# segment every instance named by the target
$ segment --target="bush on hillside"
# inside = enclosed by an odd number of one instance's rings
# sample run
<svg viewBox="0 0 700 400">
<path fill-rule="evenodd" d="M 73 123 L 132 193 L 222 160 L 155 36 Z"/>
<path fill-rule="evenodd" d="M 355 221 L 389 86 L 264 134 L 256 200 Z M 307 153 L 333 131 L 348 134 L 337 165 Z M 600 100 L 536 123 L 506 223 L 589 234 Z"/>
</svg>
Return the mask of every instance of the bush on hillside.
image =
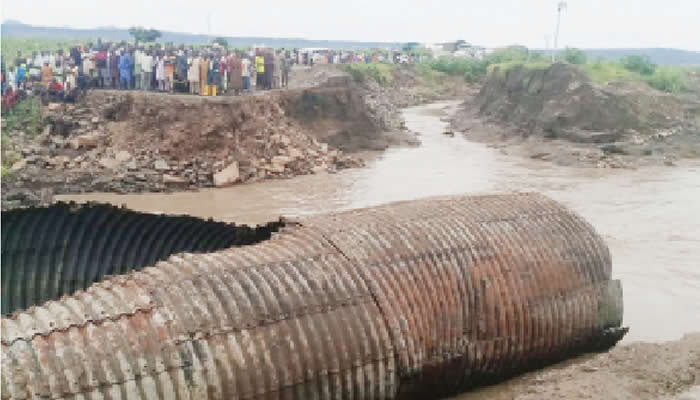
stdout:
<svg viewBox="0 0 700 400">
<path fill-rule="evenodd" d="M 586 54 L 582 50 L 575 48 L 571 48 L 567 47 L 560 55 L 560 59 L 567 62 L 571 64 L 575 64 L 580 65 L 585 64 L 587 59 Z"/>
<path fill-rule="evenodd" d="M 672 93 L 678 93 L 687 90 L 688 86 L 686 80 L 686 78 L 680 69 L 671 67 L 659 67 L 647 80 L 649 85 L 659 90 Z"/>
<path fill-rule="evenodd" d="M 642 75 L 653 75 L 656 69 L 656 64 L 652 63 L 649 57 L 645 55 L 630 55 L 622 58 L 621 61 L 622 64 L 627 70 L 631 71 L 636 72 Z"/>
<path fill-rule="evenodd" d="M 388 64 L 374 64 L 350 64 L 346 66 L 346 69 L 356 82 L 363 82 L 371 78 L 381 85 L 386 86 L 390 85 L 393 81 L 393 66 Z"/>
</svg>

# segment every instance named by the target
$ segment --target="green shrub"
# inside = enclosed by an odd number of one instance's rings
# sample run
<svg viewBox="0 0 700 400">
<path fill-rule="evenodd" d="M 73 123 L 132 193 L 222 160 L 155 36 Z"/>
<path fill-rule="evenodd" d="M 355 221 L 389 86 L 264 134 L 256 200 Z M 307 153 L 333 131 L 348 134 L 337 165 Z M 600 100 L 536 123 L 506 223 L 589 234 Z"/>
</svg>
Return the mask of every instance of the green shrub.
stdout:
<svg viewBox="0 0 700 400">
<path fill-rule="evenodd" d="M 571 48 L 567 47 L 559 56 L 560 59 L 567 62 L 571 64 L 575 64 L 580 65 L 585 64 L 587 59 L 586 54 L 582 50 L 575 48 Z"/>
<path fill-rule="evenodd" d="M 363 82 L 371 78 L 381 85 L 386 86 L 391 85 L 393 81 L 393 65 L 387 64 L 361 64 L 350 64 L 346 66 L 346 70 L 353 78 L 357 82 Z"/>
<path fill-rule="evenodd" d="M 14 107 L 8 111 L 3 111 L 3 116 L 5 119 L 6 125 L 5 129 L 9 132 L 17 129 L 21 129 L 28 134 L 36 134 L 41 128 L 40 101 L 39 96 L 31 96 L 22 100 Z"/>
<path fill-rule="evenodd" d="M 498 50 L 492 53 L 487 55 L 484 60 L 487 62 L 487 65 L 493 64 L 497 64 L 509 62 L 520 61 L 524 62 L 528 60 L 530 53 L 526 48 L 520 47 L 512 47 L 504 49 Z"/>
<path fill-rule="evenodd" d="M 653 75 L 657 67 L 656 64 L 652 63 L 649 57 L 645 55 L 630 55 L 622 58 L 621 61 L 622 65 L 628 70 L 631 71 L 636 72 L 642 75 Z"/>
<path fill-rule="evenodd" d="M 687 80 L 682 70 L 678 68 L 668 67 L 660 67 L 646 80 L 649 85 L 659 90 L 674 93 L 678 93 L 687 90 L 688 87 Z"/>
<path fill-rule="evenodd" d="M 638 81 L 642 80 L 641 76 L 637 73 L 626 69 L 621 63 L 614 61 L 608 61 L 598 60 L 597 62 L 584 64 L 582 67 L 587 76 L 595 83 L 604 84 L 616 81 Z"/>
<path fill-rule="evenodd" d="M 468 58 L 452 57 L 441 57 L 436 60 L 430 61 L 427 65 L 433 70 L 444 73 L 451 76 L 463 76 L 467 82 L 475 82 L 484 76 L 488 65 L 488 61 Z"/>
</svg>

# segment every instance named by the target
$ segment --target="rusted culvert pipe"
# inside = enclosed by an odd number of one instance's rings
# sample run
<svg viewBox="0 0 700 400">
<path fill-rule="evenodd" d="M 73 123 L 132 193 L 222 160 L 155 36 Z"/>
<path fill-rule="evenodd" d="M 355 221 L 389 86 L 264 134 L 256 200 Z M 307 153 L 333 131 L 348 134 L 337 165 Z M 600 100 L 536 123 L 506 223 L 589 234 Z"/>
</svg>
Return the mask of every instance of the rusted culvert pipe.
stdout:
<svg viewBox="0 0 700 400">
<path fill-rule="evenodd" d="M 229 399 L 270 398 L 432 398 L 582 351 L 609 347 L 623 336 L 621 283 L 611 280 L 611 260 L 607 246 L 588 223 L 552 200 L 537 194 L 435 198 L 305 218 L 287 225 L 269 240 L 210 253 L 173 255 L 151 267 L 110 278 L 72 295 L 2 319 L 2 398 L 206 398 Z"/>
</svg>

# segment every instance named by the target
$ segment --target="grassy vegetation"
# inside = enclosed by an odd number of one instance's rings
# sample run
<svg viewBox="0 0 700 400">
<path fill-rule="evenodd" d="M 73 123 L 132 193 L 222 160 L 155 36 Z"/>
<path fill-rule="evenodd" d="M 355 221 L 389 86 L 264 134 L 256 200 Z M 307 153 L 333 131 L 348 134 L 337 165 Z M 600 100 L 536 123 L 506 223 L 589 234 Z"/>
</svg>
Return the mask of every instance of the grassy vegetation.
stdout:
<svg viewBox="0 0 700 400">
<path fill-rule="evenodd" d="M 35 96 L 30 96 L 20 101 L 17 105 L 7 112 L 3 112 L 3 117 L 5 121 L 5 125 L 3 131 L 11 132 L 15 130 L 21 130 L 28 134 L 32 135 L 38 133 L 41 127 L 40 105 L 41 105 L 39 97 Z"/>
<path fill-rule="evenodd" d="M 618 61 L 607 61 L 599 60 L 591 62 L 586 57 L 585 53 L 577 49 L 567 48 L 558 55 L 557 60 L 579 65 L 592 81 L 601 84 L 619 81 L 644 82 L 659 90 L 674 93 L 678 93 L 687 90 L 689 86 L 687 74 L 691 70 L 678 67 L 658 67 L 650 62 L 647 57 L 639 56 L 627 56 Z M 510 48 L 491 53 L 481 60 L 451 57 L 441 57 L 423 64 L 418 69 L 426 76 L 431 76 L 437 72 L 453 76 L 463 76 L 466 81 L 471 83 L 479 81 L 497 66 L 500 73 L 505 73 L 516 66 L 531 69 L 544 69 L 551 65 L 550 58 L 535 52 L 531 52 L 523 48 Z"/>
<path fill-rule="evenodd" d="M 348 64 L 346 67 L 347 72 L 351 75 L 356 82 L 363 82 L 368 79 L 372 79 L 384 86 L 388 86 L 392 84 L 394 78 L 393 73 L 394 66 L 391 64 Z"/>
<path fill-rule="evenodd" d="M 2 154 L 2 177 L 9 173 L 11 165 L 18 160 L 18 155 L 12 151 L 12 143 L 8 133 L 17 130 L 22 130 L 26 134 L 33 135 L 38 133 L 42 126 L 40 112 L 40 98 L 33 96 L 24 99 L 9 111 L 3 111 L 3 115 L 4 125 L 2 131 L 0 146 L 0 150 Z"/>
</svg>

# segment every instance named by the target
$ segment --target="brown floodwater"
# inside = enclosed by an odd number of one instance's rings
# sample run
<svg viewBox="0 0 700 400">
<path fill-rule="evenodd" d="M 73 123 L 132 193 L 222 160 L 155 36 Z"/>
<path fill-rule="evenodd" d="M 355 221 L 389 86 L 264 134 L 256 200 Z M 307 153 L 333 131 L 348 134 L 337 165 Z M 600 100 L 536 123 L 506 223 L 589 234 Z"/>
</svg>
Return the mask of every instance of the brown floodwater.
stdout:
<svg viewBox="0 0 700 400">
<path fill-rule="evenodd" d="M 368 206 L 394 201 L 449 194 L 527 191 L 542 192 L 564 203 L 590 221 L 605 238 L 613 254 L 613 276 L 623 282 L 625 302 L 625 324 L 631 328 L 625 341 L 661 341 L 679 339 L 685 332 L 700 331 L 700 163 L 690 163 L 675 167 L 651 167 L 635 170 L 618 170 L 562 167 L 543 162 L 509 156 L 483 144 L 471 142 L 459 136 L 451 137 L 443 134 L 446 123 L 440 120 L 456 103 L 443 102 L 406 109 L 404 115 L 408 128 L 420 134 L 422 145 L 414 148 L 393 148 L 370 159 L 366 168 L 347 170 L 334 174 L 309 175 L 287 180 L 277 180 L 192 192 L 121 195 L 100 193 L 80 195 L 60 196 L 61 200 L 99 201 L 125 205 L 137 210 L 175 214 L 187 214 L 240 223 L 266 222 L 281 215 L 300 215 Z"/>
</svg>

